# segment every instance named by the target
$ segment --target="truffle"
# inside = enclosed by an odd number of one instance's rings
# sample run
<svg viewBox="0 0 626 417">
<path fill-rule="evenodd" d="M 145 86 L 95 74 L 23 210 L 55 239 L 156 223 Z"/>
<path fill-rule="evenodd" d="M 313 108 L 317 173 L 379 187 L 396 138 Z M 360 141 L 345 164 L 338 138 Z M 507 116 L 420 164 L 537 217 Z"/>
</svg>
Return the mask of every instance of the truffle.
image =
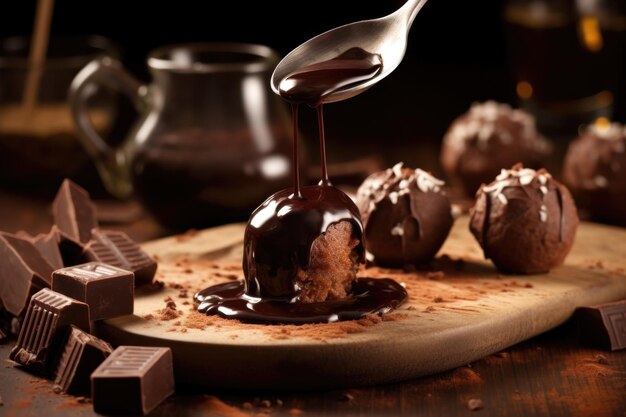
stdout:
<svg viewBox="0 0 626 417">
<path fill-rule="evenodd" d="M 246 292 L 247 296 L 291 302 L 311 303 L 346 298 L 355 279 L 359 261 L 363 260 L 362 227 L 357 208 L 349 197 L 337 188 L 327 185 L 302 187 L 302 197 L 294 197 L 292 190 L 282 190 L 269 198 L 251 215 L 244 237 L 244 274 L 246 278 Z"/>
<path fill-rule="evenodd" d="M 364 226 L 364 238 L 368 257 L 372 255 L 374 263 L 387 266 L 400 266 L 427 262 L 434 257 L 444 242 L 453 224 L 450 202 L 443 190 L 444 182 L 422 170 L 405 168 L 402 163 L 398 163 L 393 168 L 371 174 L 363 183 L 357 193 L 357 202 Z"/>
<path fill-rule="evenodd" d="M 626 127 L 616 123 L 610 123 L 605 119 L 599 119 L 596 123 L 586 128 L 579 138 L 571 143 L 564 161 L 563 178 L 566 185 L 570 188 L 579 207 L 586 209 L 593 219 L 608 223 L 626 226 L 626 182 L 623 177 L 626 172 Z"/>
<path fill-rule="evenodd" d="M 544 169 L 536 170 L 525 168 L 518 164 L 510 170 L 503 170 L 491 184 L 482 186 L 476 195 L 476 202 L 471 210 L 470 229 L 482 247 L 486 258 L 491 259 L 498 269 L 507 273 L 529 274 L 546 272 L 562 263 L 572 247 L 579 221 L 575 204 L 567 188 L 558 182 Z"/>
<path fill-rule="evenodd" d="M 509 105 L 489 101 L 473 104 L 467 113 L 460 116 L 452 123 L 443 140 L 441 154 L 441 164 L 451 183 L 462 188 L 467 196 L 473 196 L 482 183 L 486 183 L 496 176 L 502 168 L 511 166 L 519 162 L 532 168 L 540 168 L 553 149 L 551 144 L 537 132 L 534 118 L 524 110 L 512 109 Z"/>
</svg>

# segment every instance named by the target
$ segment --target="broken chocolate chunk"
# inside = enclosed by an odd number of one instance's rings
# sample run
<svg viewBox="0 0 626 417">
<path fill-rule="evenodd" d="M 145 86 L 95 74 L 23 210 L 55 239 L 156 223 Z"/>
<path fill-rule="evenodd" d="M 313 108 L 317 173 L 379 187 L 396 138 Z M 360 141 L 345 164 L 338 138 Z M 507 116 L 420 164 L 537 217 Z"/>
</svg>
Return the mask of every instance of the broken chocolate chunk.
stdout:
<svg viewBox="0 0 626 417">
<path fill-rule="evenodd" d="M 174 380 L 171 348 L 157 347 L 119 346 L 91 375 L 93 407 L 96 412 L 103 414 L 147 414 L 174 392 Z"/>
<path fill-rule="evenodd" d="M 86 303 L 89 305 L 91 320 L 96 321 L 132 314 L 134 305 L 134 273 L 113 266 L 97 262 L 92 262 L 53 271 L 52 290 Z"/>
<path fill-rule="evenodd" d="M 0 280 L 0 301 L 6 311 L 15 316 L 20 316 L 24 310 L 31 295 L 42 289 L 50 286 L 51 276 L 53 268 L 42 256 L 35 246 L 31 242 L 8 233 L 0 232 Z"/>
<path fill-rule="evenodd" d="M 616 302 L 578 308 L 576 314 L 578 320 L 580 340 L 585 344 L 591 346 L 612 351 L 626 349 L 626 299 Z"/>
<path fill-rule="evenodd" d="M 55 269 L 63 268 L 64 264 L 60 249 L 55 237 L 52 233 L 46 234 L 41 234 L 32 239 L 32 243 L 37 249 L 45 260 Z"/>
<path fill-rule="evenodd" d="M 9 358 L 14 361 L 34 371 L 48 375 L 51 371 L 62 345 L 68 326 L 73 325 L 85 331 L 89 331 L 89 310 L 87 304 L 75 300 L 46 288 L 33 295 L 29 304 L 27 312 L 18 337 L 17 343 L 10 352 Z"/>
<path fill-rule="evenodd" d="M 90 395 L 90 376 L 95 369 L 112 353 L 113 349 L 108 343 L 74 326 L 70 326 L 68 333 L 67 339 L 54 374 L 54 384 L 58 391 L 75 395 Z"/>
<path fill-rule="evenodd" d="M 93 229 L 92 239 L 87 245 L 85 249 L 85 258 L 89 261 L 95 261 L 111 265 L 133 272 L 135 275 L 135 286 L 138 286 L 151 283 L 155 274 L 157 269 L 157 262 L 147 254 L 131 239 L 124 233 L 119 231 L 103 230 Z"/>
<path fill-rule="evenodd" d="M 95 206 L 92 202 L 88 193 L 82 188 L 71 181 L 66 179 L 61 186 L 56 196 L 52 206 L 54 219 L 55 223 L 61 231 L 68 235 L 71 239 L 84 244 L 88 242 L 91 237 L 92 230 L 98 226 Z"/>
</svg>

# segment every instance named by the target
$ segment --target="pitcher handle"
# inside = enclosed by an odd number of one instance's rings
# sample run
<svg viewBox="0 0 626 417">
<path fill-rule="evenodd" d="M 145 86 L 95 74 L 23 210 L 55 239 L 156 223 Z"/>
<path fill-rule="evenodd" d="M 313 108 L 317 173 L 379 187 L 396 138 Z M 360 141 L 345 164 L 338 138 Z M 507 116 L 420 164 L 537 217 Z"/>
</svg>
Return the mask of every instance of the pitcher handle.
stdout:
<svg viewBox="0 0 626 417">
<path fill-rule="evenodd" d="M 130 156 L 123 151 L 125 142 L 115 148 L 111 147 L 100 135 L 94 127 L 87 112 L 89 98 L 93 93 L 96 86 L 103 85 L 117 91 L 129 97 L 140 114 L 146 113 L 149 105 L 148 87 L 137 80 L 125 70 L 120 62 L 109 57 L 102 57 L 93 60 L 82 69 L 75 77 L 70 86 L 68 99 L 73 118 L 77 129 L 77 136 L 88 154 L 93 159 L 104 184 L 109 192 L 119 198 L 128 198 L 132 193 L 132 183 L 130 177 Z"/>
</svg>

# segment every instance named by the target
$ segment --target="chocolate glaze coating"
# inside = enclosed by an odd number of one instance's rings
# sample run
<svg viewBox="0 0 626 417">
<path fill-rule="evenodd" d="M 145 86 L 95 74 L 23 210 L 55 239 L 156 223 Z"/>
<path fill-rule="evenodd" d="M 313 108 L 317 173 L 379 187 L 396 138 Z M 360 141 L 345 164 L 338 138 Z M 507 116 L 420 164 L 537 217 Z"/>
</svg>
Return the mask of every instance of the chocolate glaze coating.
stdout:
<svg viewBox="0 0 626 417">
<path fill-rule="evenodd" d="M 364 239 L 367 250 L 373 257 L 375 263 L 388 266 L 400 266 L 427 262 L 433 258 L 444 242 L 453 224 L 450 202 L 441 188 L 445 184 L 423 170 L 404 168 L 400 162 L 392 168 L 372 174 L 363 182 L 357 193 L 357 202 L 364 225 Z"/>
<path fill-rule="evenodd" d="M 598 124 L 588 126 L 581 136 L 571 143 L 564 161 L 563 176 L 564 181 L 571 190 L 579 207 L 587 209 L 594 219 L 608 223 L 626 226 L 626 181 L 624 177 L 626 170 L 626 127 L 617 123 Z"/>
<path fill-rule="evenodd" d="M 524 274 L 543 273 L 562 263 L 572 247 L 579 221 L 575 204 L 567 188 L 555 180 L 547 171 L 526 169 L 518 165 L 509 170 L 502 170 L 501 174 L 489 185 L 483 185 L 477 193 L 475 206 L 471 209 L 470 230 L 482 247 L 486 258 L 491 259 L 498 269 L 504 272 Z"/>
<path fill-rule="evenodd" d="M 459 117 L 452 123 L 443 140 L 441 154 L 441 164 L 451 182 L 462 187 L 466 195 L 473 196 L 481 185 L 490 181 L 504 168 L 519 162 L 532 168 L 540 168 L 552 149 L 550 143 L 537 132 L 534 119 L 525 111 L 512 108 L 505 104 L 490 101 L 483 103 L 474 103 L 468 111 Z"/>
<path fill-rule="evenodd" d="M 357 207 L 345 193 L 330 185 L 301 187 L 302 197 L 294 197 L 292 189 L 285 189 L 274 194 L 253 212 L 246 228 L 244 236 L 244 253 L 243 268 L 246 279 L 246 295 L 290 302 L 298 301 L 299 289 L 297 275 L 299 270 L 308 268 L 311 248 L 316 238 L 325 232 L 330 225 L 346 220 L 351 222 L 354 236 L 360 243 L 355 247 L 359 260 L 363 261 L 364 253 L 362 241 L 362 225 Z"/>
</svg>

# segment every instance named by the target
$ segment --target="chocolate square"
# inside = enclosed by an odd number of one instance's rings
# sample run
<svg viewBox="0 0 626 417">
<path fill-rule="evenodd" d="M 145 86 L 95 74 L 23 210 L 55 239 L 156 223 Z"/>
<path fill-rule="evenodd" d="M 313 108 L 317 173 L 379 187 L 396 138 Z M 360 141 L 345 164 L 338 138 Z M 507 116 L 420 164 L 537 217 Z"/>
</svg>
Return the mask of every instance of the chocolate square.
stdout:
<svg viewBox="0 0 626 417">
<path fill-rule="evenodd" d="M 85 254 L 86 260 L 100 262 L 115 266 L 126 270 L 131 271 L 135 274 L 135 286 L 138 286 L 151 283 L 158 267 L 155 260 L 148 255 L 131 239 L 123 232 L 108 230 L 100 230 L 94 229 L 92 235 L 92 239 L 87 245 L 85 249 Z"/>
<path fill-rule="evenodd" d="M 20 316 L 23 312 L 31 295 L 43 288 L 49 287 L 53 268 L 43 257 L 34 245 L 29 241 L 8 233 L 0 232 L 0 301 L 6 311 L 15 316 Z"/>
<path fill-rule="evenodd" d="M 172 353 L 169 348 L 155 347 L 120 346 L 91 374 L 92 392 L 92 400 L 95 412 L 103 414 L 147 414 L 174 392 L 174 381 L 172 357 Z"/>
<path fill-rule="evenodd" d="M 626 300 L 617 302 L 579 308 L 576 313 L 578 320 L 580 337 L 582 342 L 588 345 L 613 351 L 617 350 L 626 349 Z"/>
<path fill-rule="evenodd" d="M 55 223 L 60 230 L 76 242 L 87 243 L 91 237 L 91 231 L 98 226 L 95 205 L 93 204 L 87 191 L 82 188 L 70 180 L 66 179 L 62 184 L 53 202 L 52 209 Z"/>
<path fill-rule="evenodd" d="M 97 262 L 91 262 L 58 270 L 53 272 L 52 289 L 60 293 L 89 304 L 91 321 L 102 320 L 132 314 L 134 306 L 134 273 L 113 266 Z"/>
<path fill-rule="evenodd" d="M 112 353 L 113 349 L 108 343 L 74 326 L 70 326 L 67 338 L 56 369 L 54 375 L 54 385 L 62 392 L 74 395 L 80 395 L 89 396 L 91 387 L 90 378 L 91 373 Z"/>
<path fill-rule="evenodd" d="M 18 338 L 17 343 L 10 352 L 9 359 L 19 363 L 32 370 L 47 375 L 51 372 L 63 344 L 63 340 L 70 325 L 74 325 L 88 332 L 90 326 L 88 305 L 48 289 L 44 289 L 32 296 Z"/>
</svg>

